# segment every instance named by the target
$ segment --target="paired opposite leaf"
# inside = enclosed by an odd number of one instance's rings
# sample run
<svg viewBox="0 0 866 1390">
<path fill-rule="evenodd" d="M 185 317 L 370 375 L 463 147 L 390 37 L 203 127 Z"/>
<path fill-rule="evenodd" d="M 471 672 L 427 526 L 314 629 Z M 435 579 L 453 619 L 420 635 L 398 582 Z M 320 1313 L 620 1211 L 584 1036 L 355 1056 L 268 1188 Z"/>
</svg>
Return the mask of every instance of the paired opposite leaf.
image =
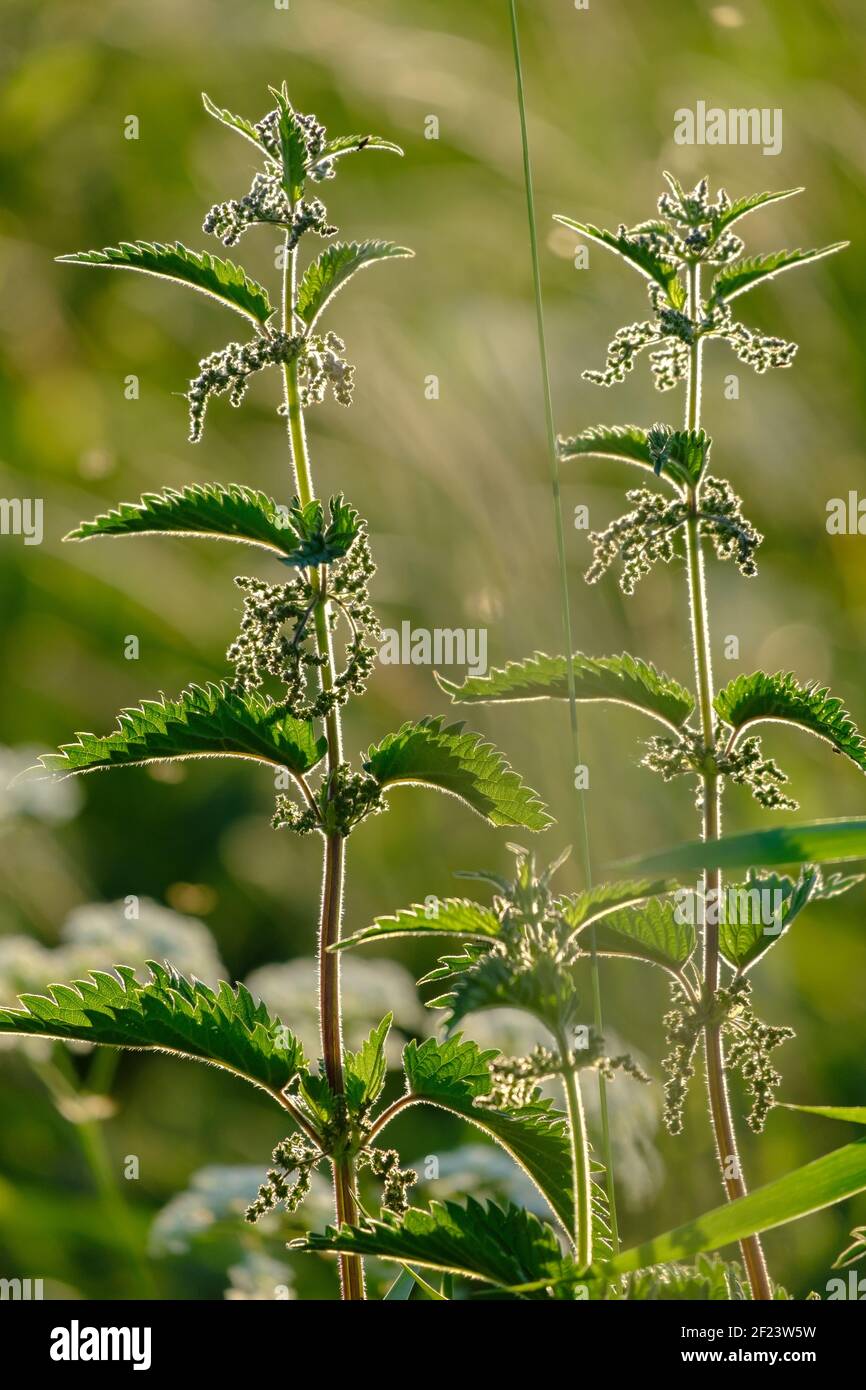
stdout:
<svg viewBox="0 0 866 1390">
<path fill-rule="evenodd" d="M 101 267 L 133 270 L 186 284 L 228 305 L 260 325 L 265 324 L 274 311 L 264 287 L 248 277 L 243 269 L 232 262 L 205 252 L 194 252 L 179 242 L 172 245 L 139 241 L 134 243 L 121 242 L 118 247 L 69 254 L 57 257 L 57 261 Z"/>
<path fill-rule="evenodd" d="M 694 707 L 694 698 L 680 683 L 659 672 L 654 666 L 626 653 L 609 657 L 591 658 L 578 651 L 572 658 L 576 699 L 581 702 L 606 700 L 631 706 L 675 728 L 684 725 Z M 437 675 L 438 684 L 457 703 L 527 701 L 548 698 L 569 699 L 568 664 L 566 657 L 550 657 L 543 653 L 536 653 L 523 661 L 508 663 L 504 669 L 494 668 L 487 676 L 469 677 L 461 685 Z"/>
<path fill-rule="evenodd" d="M 715 239 L 725 230 L 745 215 L 767 204 L 794 196 L 804 191 L 803 186 L 779 192 L 765 192 L 740 198 L 731 203 L 727 210 L 719 215 L 713 222 L 713 231 Z"/>
<path fill-rule="evenodd" d="M 750 875 L 745 883 L 724 889 L 723 910 L 719 924 L 719 943 L 722 954 L 733 967 L 744 972 L 770 949 L 807 904 L 821 876 L 816 868 L 804 868 L 797 881 L 783 875 Z"/>
<path fill-rule="evenodd" d="M 577 1278 L 573 1261 L 563 1256 L 554 1230 L 527 1211 L 508 1203 L 502 1208 L 493 1203 L 483 1205 L 469 1198 L 466 1204 L 432 1202 L 429 1211 L 411 1207 L 400 1219 L 385 1212 L 382 1220 L 370 1220 L 362 1227 L 345 1225 L 338 1230 L 328 1227 L 324 1233 L 309 1233 L 302 1239 L 291 1243 L 290 1248 L 315 1252 L 348 1253 L 407 1263 L 473 1279 L 504 1289 L 524 1290 L 524 1286 L 543 1285 L 526 1289 L 523 1296 L 529 1299 L 548 1299 L 548 1286 L 554 1289 Z"/>
<path fill-rule="evenodd" d="M 404 1067 L 409 1091 L 420 1099 L 452 1106 L 461 1107 L 489 1094 L 491 1089 L 490 1064 L 499 1054 L 496 1048 L 483 1051 L 472 1041 L 465 1041 L 458 1035 L 441 1044 L 434 1038 L 427 1038 L 420 1044 L 414 1039 L 407 1044 L 403 1054 Z"/>
<path fill-rule="evenodd" d="M 217 484 L 187 486 L 180 490 L 167 489 L 161 494 L 146 493 L 139 503 L 124 503 L 90 521 L 82 523 L 64 539 L 84 540 L 103 535 L 146 534 L 175 534 L 220 538 L 261 546 L 291 559 L 297 550 L 297 536 L 289 524 L 287 513 L 264 493 L 236 484 L 223 487 Z"/>
<path fill-rule="evenodd" d="M 378 1098 L 383 1088 L 387 1072 L 387 1062 L 385 1054 L 385 1047 L 394 1015 L 390 1012 L 371 1033 L 357 1053 L 345 1052 L 345 1081 L 346 1095 L 351 1109 L 356 1112 L 363 1106 L 372 1105 Z"/>
<path fill-rule="evenodd" d="M 558 899 L 555 905 L 557 911 L 573 929 L 577 933 L 592 925 L 607 914 L 623 907 L 634 905 L 648 898 L 668 894 L 676 885 L 671 879 L 646 879 L 596 884 L 590 889 Z"/>
<path fill-rule="evenodd" d="M 127 1048 L 160 1050 L 221 1066 L 278 1096 L 306 1065 L 301 1043 L 240 984 L 232 987 L 222 981 L 217 991 L 154 962 L 148 962 L 151 979 L 142 985 L 130 967 L 117 966 L 117 976 L 95 970 L 90 977 L 67 985 L 51 985 L 47 996 L 28 994 L 20 996 L 23 1009 L 0 1008 L 0 1034 L 40 1036 Z"/>
<path fill-rule="evenodd" d="M 704 431 L 679 430 L 673 431 L 662 425 L 655 425 L 650 432 L 634 425 L 622 426 L 596 426 L 570 438 L 559 437 L 557 447 L 560 459 L 566 461 L 583 456 L 606 458 L 644 467 L 682 487 L 696 481 L 704 467 L 712 443 Z"/>
<path fill-rule="evenodd" d="M 371 240 L 359 243 L 337 243 L 329 246 L 309 265 L 298 288 L 297 312 L 309 330 L 313 327 L 328 303 L 356 272 L 367 266 L 386 259 L 411 257 L 415 254 L 410 249 L 387 242 Z"/>
<path fill-rule="evenodd" d="M 686 301 L 686 292 L 677 275 L 677 268 L 653 252 L 650 248 L 628 234 L 623 235 L 578 222 L 563 215 L 554 215 L 554 220 L 586 238 L 610 249 L 632 265 L 643 275 L 661 286 L 674 308 L 682 309 Z"/>
<path fill-rule="evenodd" d="M 788 269 L 815 261 L 847 247 L 849 243 L 845 241 L 822 248 L 809 250 L 781 251 L 740 261 L 718 272 L 712 283 L 710 292 L 712 299 L 729 301 L 759 283 L 772 278 Z"/>
<path fill-rule="evenodd" d="M 233 756 L 262 761 L 283 768 L 296 775 L 310 771 L 324 756 L 328 746 L 324 737 L 316 738 L 313 722 L 297 720 L 272 701 L 256 693 L 240 696 L 221 685 L 208 684 L 205 688 L 193 684 L 176 699 L 145 700 L 140 707 L 123 710 L 118 717 L 118 729 L 104 737 L 80 732 L 75 743 L 62 746 L 58 753 L 45 755 L 39 760 L 48 771 L 64 775 L 88 772 L 98 769 L 196 757 Z"/>
<path fill-rule="evenodd" d="M 203 91 L 202 100 L 205 110 L 213 117 L 226 127 L 242 135 L 255 146 L 261 152 L 266 154 L 267 152 L 254 125 L 246 119 L 235 114 L 225 108 L 219 108 Z"/>
<path fill-rule="evenodd" d="M 500 1145 L 528 1176 L 562 1224 L 565 1231 L 570 1233 L 573 1215 L 571 1155 L 566 1118 L 546 1100 L 517 1107 L 494 1108 L 483 1103 L 490 1091 L 490 1062 L 498 1055 L 496 1050 L 482 1052 L 476 1044 L 456 1036 L 441 1044 L 431 1037 L 419 1045 L 412 1040 L 404 1051 L 404 1064 L 409 1092 L 419 1100 L 445 1109 L 469 1122 Z"/>
<path fill-rule="evenodd" d="M 400 146 L 380 136 L 366 134 L 364 135 L 345 135 L 327 141 L 321 159 L 334 159 L 349 154 L 366 150 L 379 150 L 385 152 L 391 152 L 401 156 L 404 152 Z"/>
<path fill-rule="evenodd" d="M 695 927 L 687 921 L 680 921 L 676 905 L 669 899 L 652 898 L 640 906 L 631 906 L 606 914 L 595 922 L 597 948 L 600 954 L 633 958 L 657 965 L 674 972 L 681 970 L 691 957 L 697 944 Z"/>
<path fill-rule="evenodd" d="M 715 709 L 724 721 L 739 731 L 750 725 L 766 721 L 796 724 L 829 743 L 840 753 L 848 757 L 861 771 L 866 772 L 866 740 L 859 732 L 839 699 L 830 695 L 828 689 L 815 683 L 800 684 L 791 673 L 768 675 L 762 672 L 737 677 L 715 695 Z"/>
<path fill-rule="evenodd" d="M 361 530 L 358 513 L 338 496 L 329 502 L 330 519 L 326 524 L 322 504 L 316 499 L 301 508 L 295 500 L 290 508 L 281 508 L 264 493 L 236 484 L 189 485 L 181 490 L 167 489 L 161 494 L 144 494 L 139 504 L 121 503 L 119 507 L 82 524 L 67 536 L 66 540 L 84 540 L 103 535 L 148 534 L 177 534 L 251 543 L 278 553 L 284 563 L 303 567 L 328 563 L 346 554 Z"/>
<path fill-rule="evenodd" d="M 536 793 L 526 786 L 497 749 L 482 742 L 481 735 L 463 732 L 463 724 L 444 726 L 442 717 L 424 719 L 416 723 L 408 722 L 368 751 L 365 770 L 372 774 L 384 789 L 401 784 L 429 786 L 457 797 L 492 824 L 499 826 L 519 826 L 540 832 L 552 821 Z"/>
<path fill-rule="evenodd" d="M 499 929 L 499 921 L 491 909 L 466 898 L 435 899 L 433 904 L 413 904 L 391 916 L 378 917 L 368 926 L 340 942 L 337 950 L 384 938 L 411 936 L 456 935 L 469 939 L 484 940 L 494 938 Z"/>
<path fill-rule="evenodd" d="M 863 875 L 844 877 L 835 873 L 826 880 L 818 867 L 805 865 L 796 881 L 788 877 L 774 874 L 757 875 L 752 872 L 744 883 L 725 889 L 722 901 L 724 910 L 719 925 L 720 950 L 730 964 L 744 973 L 784 935 L 795 919 L 809 903 L 838 896 L 862 881 Z"/>
</svg>

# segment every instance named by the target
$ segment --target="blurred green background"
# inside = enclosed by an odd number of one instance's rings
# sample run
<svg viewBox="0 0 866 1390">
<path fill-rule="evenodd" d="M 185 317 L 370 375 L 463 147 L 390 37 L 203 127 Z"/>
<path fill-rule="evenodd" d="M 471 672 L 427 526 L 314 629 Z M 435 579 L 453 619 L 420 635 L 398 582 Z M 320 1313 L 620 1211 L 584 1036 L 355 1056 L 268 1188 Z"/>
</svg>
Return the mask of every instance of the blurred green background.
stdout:
<svg viewBox="0 0 866 1390">
<path fill-rule="evenodd" d="M 256 120 L 269 108 L 267 86 L 286 78 L 298 109 L 315 111 L 332 133 L 371 130 L 401 142 L 406 160 L 374 155 L 349 159 L 324 195 L 344 237 L 382 236 L 415 247 L 417 259 L 374 271 L 341 297 L 332 318 L 358 368 L 355 407 L 321 407 L 310 418 L 319 493 L 343 490 L 368 518 L 379 570 L 373 592 L 386 626 L 487 627 L 491 664 L 562 645 L 506 3 L 293 0 L 286 11 L 267 0 L 5 1 L 0 112 L 0 352 L 0 494 L 45 499 L 45 543 L 0 537 L 2 771 L 11 774 L 79 728 L 108 731 L 120 706 L 220 675 L 238 621 L 237 554 L 208 543 L 148 541 L 62 547 L 60 537 L 82 518 L 161 485 L 234 479 L 288 498 L 287 465 L 274 374 L 263 374 L 239 414 L 215 401 L 201 445 L 188 445 L 184 391 L 198 360 L 236 333 L 218 305 L 151 280 L 53 265 L 56 254 L 139 237 L 205 246 L 200 220 L 211 203 L 247 191 L 248 149 L 202 113 L 199 91 Z M 741 223 L 752 252 L 852 239 L 849 252 L 769 285 L 742 302 L 747 322 L 802 342 L 793 369 L 758 378 L 718 347 L 708 352 L 704 410 L 716 471 L 730 476 L 765 539 L 757 581 L 715 563 L 709 573 L 717 680 L 760 665 L 826 680 L 864 720 L 864 538 L 826 535 L 826 501 L 863 485 L 866 292 L 862 272 L 866 15 L 856 0 L 629 3 L 536 0 L 521 7 L 557 424 L 570 434 L 598 422 L 677 420 L 681 399 L 654 396 L 645 369 L 609 394 L 580 381 L 581 368 L 599 366 L 614 328 L 647 312 L 641 282 L 598 248 L 580 272 L 554 211 L 608 226 L 652 216 L 665 167 L 690 184 L 706 172 L 733 195 L 806 184 L 806 193 Z M 281 1225 L 245 1232 L 236 1217 L 283 1130 L 278 1113 L 230 1078 L 172 1061 L 5 1048 L 0 1058 L 0 1276 L 44 1277 L 47 1295 L 205 1297 L 334 1296 L 331 1265 L 284 1254 Z M 315 1039 L 311 976 L 319 870 L 317 844 L 270 831 L 272 791 L 267 774 L 215 764 L 153 776 L 140 770 L 47 790 L 0 789 L 0 993 L 117 959 L 166 954 L 205 977 L 252 978 L 270 1003 Z M 757 979 L 758 1010 L 799 1034 L 780 1054 L 784 1098 L 806 1103 L 864 1102 L 864 890 L 839 902 L 811 909 Z M 695 1086 L 683 1138 L 659 1130 L 662 979 L 626 963 L 603 966 L 605 1019 L 655 1076 L 651 1092 L 623 1079 L 612 1086 L 624 1233 L 629 1242 L 687 1219 L 720 1199 L 700 1086 Z M 508 868 L 507 839 L 450 801 L 409 791 L 352 839 L 346 915 L 350 928 L 428 894 L 449 895 L 460 867 Z M 640 723 L 625 710 L 590 707 L 582 718 L 595 866 L 695 834 L 692 790 L 684 778 L 668 787 L 638 767 Z M 626 603 L 612 578 L 586 589 L 587 535 L 568 532 L 576 644 L 595 655 L 627 649 L 691 679 L 682 566 L 662 567 Z M 559 821 L 536 846 L 550 860 L 577 835 L 566 709 L 531 705 L 472 714 L 551 805 Z M 495 1154 L 439 1112 L 411 1112 L 392 1133 L 407 1159 L 438 1158 L 440 1175 L 420 1192 L 523 1191 Z M 372 948 L 347 979 L 350 1042 L 391 1006 L 405 1035 L 430 1026 L 411 986 L 434 952 Z M 770 1267 L 794 1294 L 822 1290 L 850 1228 L 866 1217 L 863 1200 L 769 1235 Z M 788 770 L 806 818 L 864 812 L 859 774 L 817 743 L 774 731 L 765 743 Z M 772 159 L 755 147 L 676 147 L 673 111 L 702 99 L 710 105 L 783 108 L 784 150 Z M 353 755 L 405 719 L 447 709 L 428 668 L 387 666 L 346 721 Z M 746 1174 L 755 1186 L 846 1140 L 845 1129 L 777 1111 L 760 1138 L 743 1133 Z M 592 463 L 563 474 L 565 515 L 584 502 L 597 528 L 619 513 L 629 472 Z M 230 254 L 273 284 L 274 236 L 258 228 Z M 727 795 L 728 829 L 766 823 L 743 790 Z M 509 1048 L 520 1026 L 486 1016 L 475 1034 Z M 328 1192 L 319 1188 L 308 1216 L 327 1219 Z M 724 398 L 726 373 L 738 372 L 739 400 Z M 739 637 L 739 661 L 724 659 L 726 636 Z M 139 637 L 139 660 L 124 658 L 126 636 Z M 125 399 L 128 375 L 140 378 L 140 399 Z M 139 118 L 139 139 L 123 138 L 128 115 Z M 439 400 L 425 398 L 428 376 L 439 377 Z"/>
</svg>

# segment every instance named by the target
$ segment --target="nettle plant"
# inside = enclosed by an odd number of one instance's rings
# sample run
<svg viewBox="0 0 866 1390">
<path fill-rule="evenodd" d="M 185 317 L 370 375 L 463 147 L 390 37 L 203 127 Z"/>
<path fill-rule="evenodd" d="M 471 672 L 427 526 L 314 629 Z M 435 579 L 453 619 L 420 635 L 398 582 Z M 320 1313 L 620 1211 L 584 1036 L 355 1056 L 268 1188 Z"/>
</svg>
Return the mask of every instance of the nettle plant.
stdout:
<svg viewBox="0 0 866 1390">
<path fill-rule="evenodd" d="M 282 279 L 276 308 L 266 290 L 233 262 L 182 245 L 136 242 L 59 258 L 79 264 L 140 271 L 201 290 L 248 321 L 247 337 L 205 357 L 187 391 L 191 441 L 200 441 L 207 409 L 222 394 L 238 407 L 253 376 L 273 366 L 281 375 L 294 493 L 284 506 L 247 484 L 192 486 L 145 495 L 80 525 L 68 540 L 151 534 L 218 538 L 246 545 L 272 565 L 272 574 L 238 577 L 245 604 L 240 632 L 227 653 L 235 674 L 223 684 L 192 685 L 175 699 L 159 698 L 121 712 L 116 730 L 103 738 L 87 733 L 41 761 L 56 776 L 203 756 L 253 759 L 275 770 L 275 827 L 318 836 L 323 847 L 323 883 L 318 937 L 321 1059 L 312 1066 L 291 1031 L 240 985 L 211 988 L 155 961 L 144 984 L 129 966 L 51 989 L 51 996 L 22 996 L 23 1009 L 0 1010 L 0 1031 L 164 1051 L 222 1066 L 265 1090 L 292 1120 L 293 1132 L 275 1148 L 274 1164 L 248 1217 L 253 1220 L 279 1203 L 297 1208 L 318 1165 L 332 1169 L 337 1229 L 360 1219 L 357 1172 L 365 1167 L 382 1183 L 386 1210 L 403 1211 L 412 1174 L 403 1172 L 396 1153 L 375 1142 L 400 1105 L 376 1114 L 386 1078 L 385 1046 L 391 1018 L 384 1019 L 356 1054 L 343 1048 L 339 960 L 346 843 L 365 818 L 384 811 L 389 791 L 406 783 L 436 788 L 458 798 L 492 825 L 539 831 L 551 821 L 541 802 L 491 745 L 440 718 L 423 718 L 389 734 L 353 765 L 343 754 L 342 714 L 349 699 L 362 695 L 374 664 L 379 627 L 368 594 L 374 570 L 365 522 L 340 494 L 323 503 L 314 493 L 304 414 L 330 394 L 342 405 L 350 404 L 354 376 L 341 339 L 320 324 L 336 293 L 363 267 L 413 253 L 386 241 L 340 242 L 315 189 L 336 175 L 347 156 L 376 150 L 401 154 L 398 145 L 371 135 L 330 138 L 315 117 L 294 111 L 285 86 L 272 93 L 275 105 L 256 125 L 204 99 L 207 112 L 250 144 L 258 165 L 248 194 L 213 206 L 203 226 L 230 247 L 254 226 L 282 234 Z M 464 1113 L 490 1085 L 488 1060 L 473 1044 L 428 1042 L 405 1049 L 407 1095 Z M 529 1168 L 544 1166 L 533 1146 L 538 1121 L 505 1111 L 481 1124 L 515 1152 L 524 1144 Z M 340 1257 L 343 1297 L 364 1297 L 363 1261 L 352 1249 Z M 311 237 L 330 243 L 301 268 L 299 252 Z M 475 1207 L 461 1219 L 479 1220 Z"/>
<path fill-rule="evenodd" d="M 705 583 L 705 549 L 752 579 L 761 538 L 730 483 L 708 471 L 712 441 L 701 425 L 702 356 L 705 343 L 723 342 L 758 373 L 792 364 L 797 345 L 753 331 L 734 317 L 733 300 L 778 274 L 836 252 L 847 243 L 743 259 L 744 244 L 733 228 L 745 215 L 802 189 L 731 200 L 722 189 L 713 202 L 705 178 L 689 193 L 668 173 L 667 188 L 658 201 L 658 217 L 614 233 L 558 215 L 556 221 L 613 252 L 648 280 L 652 318 L 621 328 L 612 339 L 604 369 L 584 371 L 584 379 L 608 387 L 623 381 L 646 349 L 655 386 L 663 393 L 685 386 L 683 426 L 602 426 L 557 442 L 562 462 L 590 456 L 635 465 L 648 475 L 649 485 L 626 492 L 629 511 L 589 537 L 594 555 L 584 578 L 592 585 L 618 563 L 620 589 L 629 596 L 657 562 L 683 562 L 694 662 L 695 692 L 633 655 L 550 657 L 540 653 L 461 684 L 439 681 L 455 702 L 514 702 L 549 698 L 616 702 L 636 708 L 663 728 L 644 745 L 643 765 L 669 781 L 682 774 L 695 780 L 703 841 L 716 841 L 721 835 L 722 793 L 728 782 L 743 786 L 767 809 L 794 809 L 783 770 L 763 750 L 755 728 L 763 722 L 788 723 L 815 735 L 866 773 L 866 743 L 838 699 L 816 682 L 800 683 L 791 672 L 741 674 L 716 692 L 713 683 L 710 622 Z M 663 1020 L 667 1040 L 665 1118 L 671 1133 L 679 1133 L 698 1048 L 703 1043 L 710 1120 L 727 1199 L 747 1199 L 727 1081 L 738 1072 L 750 1100 L 746 1122 L 760 1132 L 781 1080 L 772 1055 L 793 1032 L 756 1016 L 751 997 L 751 972 L 810 902 L 841 894 L 860 877 L 825 876 L 816 865 L 803 865 L 797 879 L 750 870 L 745 880 L 723 889 L 720 871 L 708 870 L 696 890 L 660 878 L 651 888 L 595 889 L 593 910 L 577 913 L 569 943 L 572 956 L 593 926 L 598 954 L 629 957 L 662 968 L 670 976 L 671 1008 Z M 752 1297 L 771 1298 L 773 1290 L 758 1235 L 740 1231 L 741 1247 Z M 479 972 L 476 961 L 460 968 Z"/>
</svg>

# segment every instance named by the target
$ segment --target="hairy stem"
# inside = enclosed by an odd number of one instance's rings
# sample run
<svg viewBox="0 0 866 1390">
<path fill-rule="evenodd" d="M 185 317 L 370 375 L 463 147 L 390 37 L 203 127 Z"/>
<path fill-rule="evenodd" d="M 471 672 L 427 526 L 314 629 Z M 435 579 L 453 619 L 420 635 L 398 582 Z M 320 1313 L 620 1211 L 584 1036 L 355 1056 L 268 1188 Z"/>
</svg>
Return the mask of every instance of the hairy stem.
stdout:
<svg viewBox="0 0 866 1390">
<path fill-rule="evenodd" d="M 551 488 L 552 492 L 562 622 L 565 646 L 572 755 L 574 776 L 582 763 L 573 661 L 573 643 L 558 455 L 553 409 L 544 315 L 535 207 L 527 124 L 525 94 L 518 28 L 517 0 L 509 0 L 512 39 L 522 146 L 523 167 L 529 234 Z M 618 1252 L 619 1242 L 606 1081 L 599 1071 L 598 1084 L 603 1156 L 613 1251 Z M 594 924 L 589 930 L 591 980 L 594 1026 L 599 1035 L 604 1031 L 596 931 Z M 578 823 L 582 872 L 586 891 L 592 887 L 592 868 L 585 794 L 581 793 L 578 803 Z"/>
<path fill-rule="evenodd" d="M 703 743 L 708 752 L 714 749 L 713 688 L 708 607 L 698 514 L 700 482 L 689 490 L 686 544 L 690 610 L 697 693 Z M 708 1023 L 704 1030 L 705 1069 L 710 1113 L 723 1185 L 729 1201 L 748 1194 L 743 1176 L 727 1087 L 724 1052 L 720 1024 Z M 718 915 L 716 910 L 704 914 L 703 977 L 705 998 L 712 1001 L 719 987 L 720 969 Z M 751 1235 L 740 1243 L 753 1297 L 757 1300 L 772 1300 L 772 1290 L 760 1238 Z M 717 840 L 721 834 L 721 788 L 718 773 L 705 771 L 702 778 L 703 792 L 702 832 L 704 841 Z M 690 344 L 685 424 L 687 430 L 700 429 L 701 401 L 701 338 Z M 696 263 L 689 268 L 689 313 L 694 323 L 700 316 L 700 267 Z M 710 870 L 704 874 L 704 903 L 719 904 L 722 884 L 720 870 Z"/>
<path fill-rule="evenodd" d="M 562 1077 L 571 1144 L 573 1196 L 574 1200 L 573 1235 L 577 1263 L 581 1270 L 588 1268 L 592 1261 L 592 1225 L 591 1180 L 588 1139 L 579 1078 L 575 1070 L 569 1065 L 570 1047 L 564 1034 L 558 1034 L 557 1043 L 564 1065 Z"/>
<path fill-rule="evenodd" d="M 343 1053 L 340 980 L 340 953 L 328 949 L 340 940 L 345 866 L 345 839 L 340 834 L 328 834 L 324 843 L 323 882 L 318 941 L 319 975 L 319 1007 L 322 1054 L 328 1081 L 335 1094 L 343 1093 Z M 300 505 L 308 505 L 314 494 L 296 359 L 284 365 L 284 393 L 291 458 Z M 327 566 L 310 569 L 310 581 L 317 598 L 314 620 L 318 653 L 326 659 L 321 669 L 321 689 L 329 691 L 334 687 L 335 673 L 327 593 Z M 356 1181 L 353 1160 L 346 1158 L 332 1161 L 337 1225 L 355 1222 L 357 1215 Z M 288 250 L 288 232 L 283 270 L 282 327 L 287 334 L 294 332 L 297 277 L 297 249 Z M 361 1300 L 365 1297 L 362 1259 L 356 1255 L 340 1255 L 341 1293 L 344 1300 Z M 328 748 L 326 766 L 329 783 L 342 760 L 342 732 L 339 708 L 335 706 L 326 716 L 325 727 Z"/>
</svg>

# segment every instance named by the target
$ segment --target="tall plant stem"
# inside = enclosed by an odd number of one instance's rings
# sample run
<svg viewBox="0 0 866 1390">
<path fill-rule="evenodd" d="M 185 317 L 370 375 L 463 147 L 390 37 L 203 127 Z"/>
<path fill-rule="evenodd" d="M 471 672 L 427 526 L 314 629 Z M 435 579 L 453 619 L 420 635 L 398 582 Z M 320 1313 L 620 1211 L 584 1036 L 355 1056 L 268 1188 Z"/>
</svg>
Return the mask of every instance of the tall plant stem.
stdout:
<svg viewBox="0 0 866 1390">
<path fill-rule="evenodd" d="M 714 749 L 713 686 L 707 595 L 698 515 L 700 482 L 689 489 L 686 545 L 691 624 L 697 692 L 703 744 L 708 751 Z M 719 1022 L 708 1022 L 704 1030 L 705 1069 L 711 1121 L 724 1188 L 729 1201 L 748 1194 L 741 1167 L 727 1087 L 723 1041 Z M 713 1001 L 719 987 L 720 969 L 718 905 L 721 901 L 722 880 L 719 869 L 704 874 L 704 903 L 714 909 L 704 913 L 703 971 L 705 1002 Z M 756 1235 L 741 1241 L 741 1249 L 754 1299 L 771 1300 L 773 1295 L 761 1241 Z M 690 346 L 685 419 L 686 430 L 700 429 L 701 404 L 702 342 L 699 336 Z M 721 832 L 721 789 L 718 773 L 706 771 L 702 777 L 703 793 L 702 831 L 705 842 L 719 839 Z M 700 315 L 700 267 L 696 263 L 689 268 L 689 314 L 694 322 Z"/>
<path fill-rule="evenodd" d="M 343 1053 L 339 953 L 328 949 L 340 940 L 345 866 L 345 838 L 338 834 L 328 834 L 324 840 L 323 881 L 318 939 L 320 1029 L 323 1059 L 328 1082 L 336 1095 L 343 1092 Z M 303 507 L 313 499 L 314 493 L 296 359 L 284 364 L 284 393 L 291 458 L 299 501 Z M 321 669 L 322 690 L 331 691 L 336 680 L 327 595 L 327 566 L 309 569 L 310 583 L 319 597 L 314 615 L 318 654 L 325 659 Z M 354 1222 L 357 1215 L 356 1178 L 351 1158 L 332 1159 L 337 1225 Z M 297 286 L 297 248 L 288 249 L 288 232 L 283 270 L 282 331 L 290 336 L 295 330 L 295 309 Z M 359 1256 L 340 1255 L 341 1290 L 344 1300 L 361 1300 L 365 1297 L 363 1265 Z M 326 716 L 327 776 L 330 782 L 342 760 L 342 732 L 339 708 L 335 705 Z"/>
<path fill-rule="evenodd" d="M 568 1064 L 571 1053 L 570 1043 L 563 1033 L 557 1036 L 557 1044 L 565 1065 L 562 1076 L 571 1145 L 573 1194 L 574 1200 L 573 1233 L 576 1260 L 581 1270 L 588 1268 L 592 1261 L 593 1246 L 592 1233 L 591 1178 L 586 1126 L 579 1077 Z"/>
<path fill-rule="evenodd" d="M 546 336 L 534 196 L 526 112 L 525 92 L 519 38 L 517 0 L 509 0 L 512 40 L 521 134 L 524 180 L 528 222 L 550 478 L 553 501 L 562 626 L 565 640 L 572 760 L 575 771 L 582 766 L 581 746 L 574 677 L 572 629 L 560 481 Z M 618 1251 L 619 1243 L 613 1163 L 606 1081 L 599 1072 L 598 1080 L 602 1143 L 613 1250 Z M 603 1031 L 600 977 L 595 926 L 590 927 L 590 961 L 594 1027 L 600 1035 Z M 584 886 L 588 891 L 592 886 L 592 868 L 585 796 L 580 794 L 578 806 L 578 829 Z"/>
</svg>

